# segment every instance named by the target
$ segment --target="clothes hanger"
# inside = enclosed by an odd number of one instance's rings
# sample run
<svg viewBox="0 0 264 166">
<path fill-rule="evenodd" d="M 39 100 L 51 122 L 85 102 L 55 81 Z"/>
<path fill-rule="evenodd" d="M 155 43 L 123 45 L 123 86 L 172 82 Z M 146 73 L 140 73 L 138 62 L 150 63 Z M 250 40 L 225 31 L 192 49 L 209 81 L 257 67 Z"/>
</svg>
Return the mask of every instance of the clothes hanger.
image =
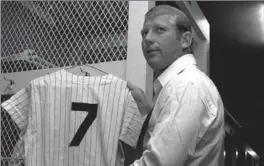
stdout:
<svg viewBox="0 0 264 166">
<path fill-rule="evenodd" d="M 87 66 L 92 68 L 105 74 L 110 74 L 100 69 L 88 64 L 83 65 L 86 66 Z"/>
<path fill-rule="evenodd" d="M 85 66 L 96 70 L 97 71 L 98 71 L 104 74 L 110 74 L 98 68 L 88 64 L 84 64 L 86 65 L 75 65 L 65 68 L 65 70 L 71 70 L 69 69 L 79 68 L 82 74 L 83 72 L 85 75 L 86 76 L 91 76 L 91 72 L 86 71 L 82 68 Z"/>
<path fill-rule="evenodd" d="M 80 67 L 81 72 L 85 74 L 85 76 L 90 76 L 90 73 L 86 71 L 85 71 L 81 68 Z"/>
</svg>

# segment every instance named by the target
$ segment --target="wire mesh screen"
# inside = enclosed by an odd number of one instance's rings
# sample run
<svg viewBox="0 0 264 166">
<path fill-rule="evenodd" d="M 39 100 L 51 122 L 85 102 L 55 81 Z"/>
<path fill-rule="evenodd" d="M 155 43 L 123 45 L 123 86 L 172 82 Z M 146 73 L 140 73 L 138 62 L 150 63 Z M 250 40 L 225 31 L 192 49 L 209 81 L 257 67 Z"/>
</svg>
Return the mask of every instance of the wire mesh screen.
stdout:
<svg viewBox="0 0 264 166">
<path fill-rule="evenodd" d="M 128 11 L 128 1 L 1 1 L 1 63 L 1 73 L 7 73 L 34 70 L 57 67 L 98 63 L 111 61 L 126 60 L 127 52 Z"/>
<path fill-rule="evenodd" d="M 1 108 L 1 165 L 4 166 L 23 166 L 24 162 L 24 145 L 22 140 L 20 136 L 20 130 L 13 120 L 12 120 L 10 116 L 5 110 Z M 12 95 L 2 95 L 1 98 L 1 103 L 9 99 Z"/>
</svg>

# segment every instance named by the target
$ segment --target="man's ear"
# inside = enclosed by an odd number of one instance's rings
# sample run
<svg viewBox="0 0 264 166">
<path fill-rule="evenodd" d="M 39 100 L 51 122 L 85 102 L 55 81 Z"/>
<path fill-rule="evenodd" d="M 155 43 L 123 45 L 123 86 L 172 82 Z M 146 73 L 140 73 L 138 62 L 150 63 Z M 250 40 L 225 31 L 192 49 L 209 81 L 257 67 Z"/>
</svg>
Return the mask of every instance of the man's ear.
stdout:
<svg viewBox="0 0 264 166">
<path fill-rule="evenodd" d="M 181 41 L 183 50 L 184 49 L 190 47 L 190 46 L 192 42 L 192 33 L 188 31 L 186 32 L 184 32 L 181 36 Z"/>
</svg>

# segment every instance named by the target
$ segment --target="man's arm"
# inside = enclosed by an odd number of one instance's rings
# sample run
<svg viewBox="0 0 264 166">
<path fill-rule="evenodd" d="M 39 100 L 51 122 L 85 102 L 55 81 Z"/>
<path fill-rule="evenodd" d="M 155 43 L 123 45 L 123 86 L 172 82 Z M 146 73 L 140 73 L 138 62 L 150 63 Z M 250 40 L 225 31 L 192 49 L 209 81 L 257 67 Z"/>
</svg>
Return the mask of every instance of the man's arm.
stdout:
<svg viewBox="0 0 264 166">
<path fill-rule="evenodd" d="M 204 116 L 205 112 L 205 107 L 202 101 L 199 96 L 199 89 L 190 83 L 183 87 L 173 89 L 168 91 L 165 97 L 164 103 L 160 106 L 161 110 L 160 116 L 158 117 L 157 122 L 154 128 L 152 133 L 150 133 L 151 137 L 149 141 L 146 146 L 146 149 L 143 153 L 141 158 L 133 163 L 132 166 L 155 166 L 172 165 L 183 166 L 187 158 L 188 154 L 194 152 L 198 137 L 200 126 L 201 121 Z"/>
</svg>

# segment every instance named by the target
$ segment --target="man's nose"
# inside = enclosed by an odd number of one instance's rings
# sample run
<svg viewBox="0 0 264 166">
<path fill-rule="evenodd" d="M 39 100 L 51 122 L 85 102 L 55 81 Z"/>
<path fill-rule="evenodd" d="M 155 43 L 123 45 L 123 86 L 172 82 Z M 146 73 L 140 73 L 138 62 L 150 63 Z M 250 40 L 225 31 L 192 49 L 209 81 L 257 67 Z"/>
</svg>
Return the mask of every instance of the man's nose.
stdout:
<svg viewBox="0 0 264 166">
<path fill-rule="evenodd" d="M 152 31 L 150 31 L 146 34 L 145 41 L 148 43 L 146 44 L 150 44 L 154 43 L 154 35 Z"/>
</svg>

